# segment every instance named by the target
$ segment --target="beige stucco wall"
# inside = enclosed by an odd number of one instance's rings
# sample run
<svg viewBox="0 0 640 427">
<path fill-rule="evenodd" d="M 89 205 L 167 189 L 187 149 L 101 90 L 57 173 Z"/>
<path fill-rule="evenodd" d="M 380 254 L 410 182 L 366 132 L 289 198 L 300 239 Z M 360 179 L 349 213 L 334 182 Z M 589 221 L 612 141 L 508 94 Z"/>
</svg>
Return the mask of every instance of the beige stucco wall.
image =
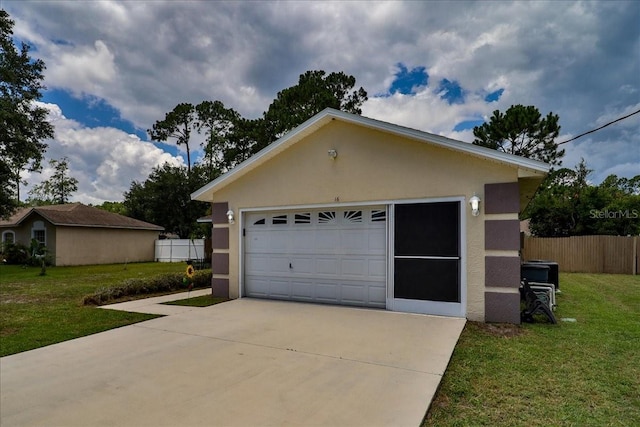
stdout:
<svg viewBox="0 0 640 427">
<path fill-rule="evenodd" d="M 155 241 L 158 237 L 158 231 L 136 230 L 78 227 L 57 227 L 55 259 L 56 265 L 85 265 L 153 261 L 155 256 Z"/>
<path fill-rule="evenodd" d="M 348 203 L 371 201 L 376 202 L 407 199 L 424 199 L 457 196 L 465 198 L 465 204 L 475 192 L 482 198 L 484 183 L 518 182 L 517 171 L 515 167 L 392 135 L 337 121 L 332 122 L 214 194 L 213 202 L 227 202 L 237 215 L 240 210 L 261 207 L 287 207 L 297 205 Z M 474 218 L 466 208 L 467 292 L 467 317 L 472 320 L 484 321 L 484 214 Z M 238 297 L 240 255 L 239 251 L 240 221 L 230 226 L 229 268 L 230 298 Z M 338 157 L 332 161 L 327 154 L 328 149 L 337 149 Z"/>
</svg>

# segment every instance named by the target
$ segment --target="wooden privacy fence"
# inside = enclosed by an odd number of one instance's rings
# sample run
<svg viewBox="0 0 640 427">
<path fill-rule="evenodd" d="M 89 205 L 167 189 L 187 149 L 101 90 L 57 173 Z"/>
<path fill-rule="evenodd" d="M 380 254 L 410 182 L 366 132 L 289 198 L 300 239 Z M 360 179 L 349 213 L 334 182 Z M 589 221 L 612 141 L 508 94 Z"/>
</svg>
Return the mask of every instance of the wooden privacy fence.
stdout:
<svg viewBox="0 0 640 427">
<path fill-rule="evenodd" d="M 639 236 L 615 236 L 596 235 L 592 236 L 576 236 L 560 238 L 545 238 L 524 236 L 523 260 L 543 259 L 558 262 L 560 271 L 567 272 L 600 273 L 629 274 L 639 274 L 640 258 Z"/>
</svg>

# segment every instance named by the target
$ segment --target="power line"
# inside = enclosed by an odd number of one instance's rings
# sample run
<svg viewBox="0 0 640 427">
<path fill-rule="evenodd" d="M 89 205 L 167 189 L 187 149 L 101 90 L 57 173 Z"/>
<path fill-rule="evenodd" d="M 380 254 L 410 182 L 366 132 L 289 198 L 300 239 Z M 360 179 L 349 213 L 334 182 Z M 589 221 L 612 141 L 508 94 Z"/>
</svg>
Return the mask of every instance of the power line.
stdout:
<svg viewBox="0 0 640 427">
<path fill-rule="evenodd" d="M 570 142 L 588 134 L 595 132 L 604 128 L 619 121 L 623 120 L 633 115 L 640 113 L 640 109 L 636 111 L 623 117 L 617 119 L 597 128 L 586 132 L 576 136 L 568 140 L 558 143 L 558 145 L 561 145 Z"/>
</svg>

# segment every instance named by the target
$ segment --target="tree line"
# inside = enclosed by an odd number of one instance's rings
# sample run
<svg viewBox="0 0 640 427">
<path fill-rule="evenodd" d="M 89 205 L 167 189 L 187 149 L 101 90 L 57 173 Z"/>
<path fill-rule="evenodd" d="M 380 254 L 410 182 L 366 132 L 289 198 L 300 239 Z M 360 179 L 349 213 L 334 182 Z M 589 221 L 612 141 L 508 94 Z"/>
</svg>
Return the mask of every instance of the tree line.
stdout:
<svg viewBox="0 0 640 427">
<path fill-rule="evenodd" d="M 348 75 L 343 72 L 333 72 L 328 74 L 322 70 L 310 70 L 299 76 L 298 84 L 281 91 L 260 118 L 254 119 L 245 118 L 232 108 L 227 108 L 220 100 L 204 101 L 199 104 L 180 103 L 161 120 L 157 121 L 147 133 L 153 140 L 162 141 L 174 140 L 180 146 L 184 146 L 187 158 L 187 173 L 191 173 L 191 139 L 194 132 L 205 135 L 205 141 L 201 144 L 204 155 L 203 162 L 211 180 L 218 174 L 229 170 L 265 147 L 308 119 L 326 108 L 332 108 L 355 114 L 361 114 L 361 106 L 368 99 L 366 91 L 361 87 L 354 90 L 356 80 L 354 76 Z"/>
<path fill-rule="evenodd" d="M 174 141 L 186 149 L 187 167 L 178 167 L 165 164 L 154 168 L 145 182 L 134 181 L 124 196 L 123 206 L 127 214 L 135 218 L 164 226 L 166 231 L 184 238 L 205 235 L 205 227 L 195 221 L 210 212 L 210 205 L 190 199 L 190 194 L 225 172 L 247 159 L 305 121 L 326 108 L 333 108 L 356 114 L 361 114 L 361 106 L 367 99 L 367 92 L 361 87 L 355 90 L 356 78 L 341 72 L 326 73 L 322 70 L 312 70 L 300 75 L 297 84 L 281 91 L 260 118 L 254 119 L 245 118 L 232 108 L 227 108 L 220 100 L 204 101 L 199 104 L 180 103 L 161 120 L 157 121 L 148 132 L 151 138 L 157 141 Z M 191 163 L 191 142 L 194 132 L 205 135 L 205 140 L 201 144 L 203 160 Z"/>
</svg>

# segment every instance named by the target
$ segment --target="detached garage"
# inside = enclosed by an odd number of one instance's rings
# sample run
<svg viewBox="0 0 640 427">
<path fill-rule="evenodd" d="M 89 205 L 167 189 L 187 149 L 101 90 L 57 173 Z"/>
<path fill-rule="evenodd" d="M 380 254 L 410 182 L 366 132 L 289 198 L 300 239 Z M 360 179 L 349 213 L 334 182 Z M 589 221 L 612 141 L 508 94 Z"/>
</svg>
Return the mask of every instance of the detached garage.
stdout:
<svg viewBox="0 0 640 427">
<path fill-rule="evenodd" d="M 549 165 L 447 138 L 327 108 L 239 166 L 192 194 L 192 198 L 213 203 L 212 287 L 215 294 L 232 298 L 251 297 L 380 308 L 390 310 L 462 317 L 478 321 L 519 322 L 519 213 L 549 170 Z"/>
</svg>

